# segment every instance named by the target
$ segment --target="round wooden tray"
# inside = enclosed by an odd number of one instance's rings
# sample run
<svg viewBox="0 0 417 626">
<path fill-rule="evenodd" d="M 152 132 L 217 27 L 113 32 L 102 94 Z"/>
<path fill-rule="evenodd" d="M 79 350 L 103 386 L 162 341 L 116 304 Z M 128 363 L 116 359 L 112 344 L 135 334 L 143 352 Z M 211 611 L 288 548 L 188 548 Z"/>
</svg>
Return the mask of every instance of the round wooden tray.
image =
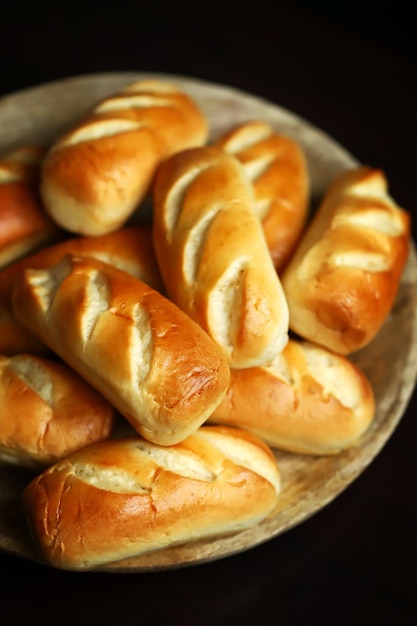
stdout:
<svg viewBox="0 0 417 626">
<path fill-rule="evenodd" d="M 351 358 L 365 371 L 373 387 L 377 404 L 376 416 L 372 426 L 356 447 L 335 456 L 315 458 L 275 451 L 282 477 L 282 491 L 276 508 L 266 520 L 250 529 L 225 537 L 190 543 L 97 568 L 109 572 L 140 572 L 182 567 L 225 557 L 260 544 L 301 523 L 332 501 L 369 465 L 390 437 L 402 416 L 414 389 L 417 371 L 417 262 L 415 248 L 413 244 L 393 310 L 375 340 Z M 0 156 L 20 146 L 30 144 L 48 144 L 100 99 L 141 78 L 152 76 L 176 82 L 195 99 L 210 121 L 212 139 L 239 122 L 256 118 L 268 122 L 278 131 L 294 138 L 303 146 L 307 159 L 311 181 L 311 207 L 315 206 L 335 175 L 358 164 L 355 158 L 329 136 L 294 114 L 276 105 L 235 89 L 179 76 L 127 72 L 96 74 L 70 78 L 12 94 L 0 100 Z M 5 465 L 0 467 L 0 549 L 32 561 L 38 560 L 28 534 L 20 508 L 20 492 L 31 477 L 25 471 Z"/>
</svg>

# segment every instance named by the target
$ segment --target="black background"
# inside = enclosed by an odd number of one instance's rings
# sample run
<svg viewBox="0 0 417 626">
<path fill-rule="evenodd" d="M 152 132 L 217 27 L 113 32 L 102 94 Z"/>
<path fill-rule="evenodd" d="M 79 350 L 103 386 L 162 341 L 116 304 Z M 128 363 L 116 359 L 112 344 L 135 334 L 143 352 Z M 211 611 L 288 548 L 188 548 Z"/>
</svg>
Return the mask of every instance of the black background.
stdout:
<svg viewBox="0 0 417 626">
<path fill-rule="evenodd" d="M 128 70 L 179 74 L 229 85 L 256 94 L 291 110 L 327 132 L 363 162 L 385 170 L 394 199 L 416 216 L 417 74 L 416 41 L 412 5 L 404 2 L 268 2 L 255 0 L 251 3 L 108 2 L 104 4 L 56 5 L 47 8 L 35 3 L 2 6 L 0 17 L 0 95 L 53 80 L 84 73 Z M 374 462 L 344 493 L 308 521 L 277 538 L 241 554 L 212 563 L 176 571 L 147 574 L 78 574 L 54 571 L 4 554 L 0 556 L 0 623 L 5 624 L 135 624 L 232 625 L 243 623 L 296 625 L 335 624 L 417 625 L 416 525 L 417 521 L 416 499 L 417 487 L 415 395 L 396 431 Z"/>
</svg>

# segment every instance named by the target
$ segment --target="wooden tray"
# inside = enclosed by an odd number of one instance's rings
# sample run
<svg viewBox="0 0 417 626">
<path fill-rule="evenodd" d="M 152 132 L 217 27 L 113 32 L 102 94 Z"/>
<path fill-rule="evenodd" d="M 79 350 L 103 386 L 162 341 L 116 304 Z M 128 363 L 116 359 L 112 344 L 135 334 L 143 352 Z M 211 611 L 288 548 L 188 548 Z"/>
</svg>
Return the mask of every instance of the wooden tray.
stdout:
<svg viewBox="0 0 417 626">
<path fill-rule="evenodd" d="M 332 501 L 339 494 L 371 463 L 392 434 L 404 412 L 414 389 L 417 370 L 417 265 L 415 248 L 413 244 L 394 308 L 375 340 L 351 358 L 365 371 L 373 387 L 377 403 L 377 413 L 373 425 L 356 447 L 336 456 L 317 458 L 275 451 L 282 475 L 282 490 L 277 507 L 267 519 L 252 528 L 226 537 L 190 543 L 98 568 L 102 571 L 117 572 L 141 572 L 175 568 L 222 558 L 258 545 L 301 523 Z M 213 139 L 230 127 L 244 120 L 258 118 L 272 124 L 279 132 L 294 137 L 305 148 L 312 184 L 312 208 L 316 204 L 335 174 L 358 164 L 355 158 L 330 137 L 304 120 L 276 105 L 232 88 L 178 76 L 129 72 L 97 74 L 71 78 L 15 93 L 0 100 L 0 156 L 15 148 L 28 143 L 48 144 L 101 98 L 140 78 L 152 76 L 175 82 L 192 95 L 210 120 Z M 31 476 L 15 467 L 0 466 L 0 549 L 32 561 L 37 561 L 20 509 L 20 493 Z"/>
</svg>

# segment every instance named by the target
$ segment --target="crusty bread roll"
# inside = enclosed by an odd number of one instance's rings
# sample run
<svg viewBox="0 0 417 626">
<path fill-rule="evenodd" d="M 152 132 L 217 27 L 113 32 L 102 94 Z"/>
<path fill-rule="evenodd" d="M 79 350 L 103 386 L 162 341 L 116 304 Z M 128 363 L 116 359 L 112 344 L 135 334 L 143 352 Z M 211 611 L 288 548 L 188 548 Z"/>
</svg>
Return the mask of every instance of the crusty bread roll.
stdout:
<svg viewBox="0 0 417 626">
<path fill-rule="evenodd" d="M 309 342 L 290 339 L 282 354 L 278 356 L 270 366 L 231 371 L 231 379 L 227 394 L 208 421 L 246 429 L 260 437 L 271 447 L 302 454 L 319 455 L 334 454 L 357 444 L 364 433 L 368 430 L 375 416 L 375 401 L 372 388 L 365 374 L 346 357 Z"/>
<path fill-rule="evenodd" d="M 69 367 L 61 362 L 32 355 L 24 354 L 8 358 L 0 355 L 0 461 L 39 470 L 94 442 L 108 438 L 112 431 L 116 413 L 114 407 L 109 403 Z"/>
<path fill-rule="evenodd" d="M 208 124 L 206 118 L 189 95 L 183 92 L 175 85 L 156 79 L 137 81 L 97 104 L 86 117 L 78 122 L 52 145 L 43 162 L 41 192 L 46 210 L 57 223 L 69 231 L 92 236 L 106 234 L 122 226 L 147 194 L 156 168 L 159 162 L 177 150 L 206 143 L 208 133 Z"/>
<path fill-rule="evenodd" d="M 309 176 L 306 159 L 302 147 L 295 140 L 279 133 L 267 122 L 258 120 L 248 120 L 234 127 L 224 134 L 216 141 L 216 145 L 239 159 L 254 187 L 256 201 L 255 205 L 257 214 L 261 221 L 266 239 L 276 270 L 280 273 L 288 261 L 300 237 L 306 222 L 309 198 Z"/>
<path fill-rule="evenodd" d="M 29 483 L 23 494 L 23 505 L 27 522 L 40 555 L 47 564 L 61 569 L 84 570 L 186 542 L 233 533 L 251 526 L 267 517 L 277 503 L 280 486 L 280 475 L 276 461 L 269 448 L 254 436 L 235 429 L 204 426 L 181 443 L 170 447 L 155 446 L 139 437 L 123 438 L 92 445 L 50 468 Z"/>
<path fill-rule="evenodd" d="M 164 287 L 155 256 L 153 247 L 151 226 L 147 225 L 132 225 L 123 228 L 111 234 L 94 237 L 73 237 L 43 249 L 20 260 L 0 271 L 0 354 L 11 355 L 26 352 L 43 355 L 49 352 L 49 348 L 33 333 L 17 320 L 13 312 L 11 300 L 12 291 L 18 276 L 26 268 L 40 269 L 50 267 L 60 261 L 68 254 L 84 257 L 96 258 L 125 271 L 146 283 L 156 290 L 163 292 Z"/>
<path fill-rule="evenodd" d="M 238 159 L 217 148 L 205 146 L 182 151 L 165 160 L 158 169 L 153 185 L 154 211 L 153 233 L 155 251 L 168 294 L 173 301 L 202 327 L 223 349 L 232 367 L 240 368 L 263 364 L 273 359 L 283 348 L 288 338 L 288 310 L 286 300 L 263 235 L 261 224 L 254 211 L 253 188 Z"/>
<path fill-rule="evenodd" d="M 339 174 L 331 185 L 281 278 L 290 311 L 290 329 L 300 336 L 342 354 L 350 354 L 365 346 L 375 337 L 393 306 L 402 273 L 408 256 L 410 237 L 410 215 L 398 206 L 388 194 L 386 179 L 382 171 L 363 166 Z"/>
<path fill-rule="evenodd" d="M 48 245 L 63 237 L 63 232 L 46 213 L 41 201 L 38 188 L 40 167 L 45 151 L 40 147 L 28 145 L 14 151 L 0 159 L 0 268 L 5 267 L 20 258 L 35 251 L 43 246 Z"/>
<path fill-rule="evenodd" d="M 222 399 L 229 381 L 229 367 L 220 349 L 205 332 L 173 303 L 138 279 L 105 263 L 92 259 L 66 256 L 59 264 L 45 270 L 26 270 L 16 284 L 13 295 L 14 311 L 19 320 L 33 331 L 57 354 L 109 400 L 144 438 L 162 445 L 171 445 L 183 439 L 199 427 Z"/>
</svg>

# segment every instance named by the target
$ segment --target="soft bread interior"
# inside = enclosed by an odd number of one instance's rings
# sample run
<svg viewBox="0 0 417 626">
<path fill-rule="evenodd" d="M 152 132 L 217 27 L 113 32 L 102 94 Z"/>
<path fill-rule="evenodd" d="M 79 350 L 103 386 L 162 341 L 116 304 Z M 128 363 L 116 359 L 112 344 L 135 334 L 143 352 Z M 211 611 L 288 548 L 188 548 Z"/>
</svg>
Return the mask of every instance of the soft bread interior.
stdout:
<svg viewBox="0 0 417 626">
<path fill-rule="evenodd" d="M 245 438 L 240 438 L 233 429 L 229 432 L 215 427 L 202 427 L 181 444 L 170 447 L 162 447 L 140 439 L 132 439 L 126 449 L 126 442 L 122 440 L 121 444 L 124 448 L 129 459 L 127 469 L 118 464 L 112 465 L 111 460 L 99 459 L 89 463 L 75 461 L 70 469 L 78 478 L 100 489 L 117 493 L 146 493 L 152 489 L 152 482 L 161 470 L 167 471 L 183 477 L 198 481 L 213 482 L 219 477 L 224 468 L 224 460 L 226 459 L 260 476 L 272 484 L 278 494 L 280 490 L 280 474 L 273 456 L 263 448 Z"/>
<path fill-rule="evenodd" d="M 9 358 L 9 366 L 25 383 L 29 387 L 42 398 L 45 403 L 52 407 L 54 404 L 54 385 L 48 372 L 42 365 L 41 359 L 32 358 L 28 355 L 16 355 Z"/>
<path fill-rule="evenodd" d="M 304 342 L 302 350 L 305 357 L 307 366 L 312 377 L 319 382 L 323 389 L 324 396 L 333 396 L 344 406 L 354 411 L 360 407 L 362 400 L 362 387 L 358 383 L 358 379 L 347 366 L 348 362 L 334 354 L 313 344 Z"/>
<path fill-rule="evenodd" d="M 202 428 L 194 435 L 197 437 L 209 442 L 223 454 L 227 458 L 237 465 L 239 465 L 261 476 L 274 486 L 277 494 L 280 492 L 281 485 L 280 474 L 277 464 L 273 461 L 273 457 L 257 445 L 239 437 L 234 437 L 220 431 L 208 428 Z"/>
</svg>

